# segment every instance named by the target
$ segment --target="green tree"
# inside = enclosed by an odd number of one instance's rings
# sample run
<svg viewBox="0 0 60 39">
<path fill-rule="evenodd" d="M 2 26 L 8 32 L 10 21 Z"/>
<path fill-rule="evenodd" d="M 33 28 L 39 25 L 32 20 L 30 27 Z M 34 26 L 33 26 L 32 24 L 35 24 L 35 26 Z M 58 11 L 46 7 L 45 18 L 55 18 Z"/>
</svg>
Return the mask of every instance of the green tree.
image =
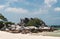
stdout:
<svg viewBox="0 0 60 39">
<path fill-rule="evenodd" d="M 7 18 L 5 18 L 1 13 L 0 15 L 0 19 L 4 21 L 8 21 Z"/>
<path fill-rule="evenodd" d="M 27 24 L 29 20 L 29 18 L 25 18 L 24 21 L 25 24 Z"/>
<path fill-rule="evenodd" d="M 0 21 L 0 30 L 3 26 L 4 27 L 3 21 Z"/>
<path fill-rule="evenodd" d="M 38 27 L 42 25 L 43 23 L 45 26 L 45 22 L 40 19 L 36 18 L 34 18 L 30 20 L 29 21 L 27 24 L 27 26 L 34 26 Z"/>
<path fill-rule="evenodd" d="M 5 22 L 5 24 L 7 28 L 11 26 L 8 25 L 12 25 L 16 23 L 10 22 Z"/>
<path fill-rule="evenodd" d="M 7 18 L 5 18 L 1 13 L 0 16 L 0 30 L 3 26 L 4 28 L 4 24 L 7 20 Z"/>
</svg>

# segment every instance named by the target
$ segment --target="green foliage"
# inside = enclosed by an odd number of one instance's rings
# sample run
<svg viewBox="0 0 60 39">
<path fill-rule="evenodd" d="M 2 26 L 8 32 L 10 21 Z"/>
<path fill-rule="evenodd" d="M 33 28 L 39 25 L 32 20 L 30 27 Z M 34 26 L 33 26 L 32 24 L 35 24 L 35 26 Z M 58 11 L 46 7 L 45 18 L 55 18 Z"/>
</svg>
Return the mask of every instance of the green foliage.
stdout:
<svg viewBox="0 0 60 39">
<path fill-rule="evenodd" d="M 24 21 L 25 24 L 27 24 L 29 20 L 28 18 L 25 18 Z"/>
<path fill-rule="evenodd" d="M 10 27 L 8 26 L 16 23 L 11 22 L 5 22 L 6 27 Z"/>
<path fill-rule="evenodd" d="M 27 26 L 37 26 L 38 27 L 40 25 L 45 24 L 41 19 L 35 18 L 30 18 L 28 22 L 27 20 L 27 23 L 24 24 Z"/>
<path fill-rule="evenodd" d="M 9 23 L 11 25 L 14 24 L 16 23 L 8 22 L 7 18 L 5 18 L 1 13 L 0 15 L 0 20 L 1 18 L 0 23 L 0 28 L 4 27 L 5 24 L 7 28 Z M 2 21 L 1 22 L 1 20 L 2 20 Z"/>
<path fill-rule="evenodd" d="M 36 23 L 32 20 L 30 20 L 27 24 L 27 26 L 31 26 L 35 24 Z"/>
<path fill-rule="evenodd" d="M 5 18 L 1 13 L 0 16 L 0 30 L 3 26 L 4 28 L 4 23 L 7 22 L 7 18 Z"/>
<path fill-rule="evenodd" d="M 6 19 L 1 13 L 0 15 L 0 19 L 4 21 L 7 21 L 7 17 Z"/>
<path fill-rule="evenodd" d="M 4 27 L 3 21 L 0 21 L 0 30 L 3 26 Z"/>
</svg>

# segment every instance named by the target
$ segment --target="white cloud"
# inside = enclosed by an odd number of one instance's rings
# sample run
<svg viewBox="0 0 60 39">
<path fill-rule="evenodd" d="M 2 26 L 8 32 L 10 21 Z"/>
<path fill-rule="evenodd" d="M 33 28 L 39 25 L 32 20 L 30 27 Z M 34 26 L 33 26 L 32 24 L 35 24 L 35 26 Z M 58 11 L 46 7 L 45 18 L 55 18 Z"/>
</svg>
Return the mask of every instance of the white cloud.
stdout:
<svg viewBox="0 0 60 39">
<path fill-rule="evenodd" d="M 12 2 L 18 2 L 18 0 L 7 0 L 5 1 Z"/>
<path fill-rule="evenodd" d="M 58 7 L 53 10 L 55 11 L 60 11 L 60 7 Z"/>
<path fill-rule="evenodd" d="M 37 10 L 30 11 L 26 9 L 20 8 L 15 8 L 9 7 L 5 9 L 5 12 L 10 13 L 23 13 L 24 15 L 24 13 L 37 15 L 40 14 L 44 14 L 48 13 L 48 9 L 44 9 L 40 8 Z"/>
<path fill-rule="evenodd" d="M 0 10 L 4 9 L 5 6 L 4 5 L 0 5 Z"/>
<path fill-rule="evenodd" d="M 29 11 L 25 9 L 21 8 L 15 8 L 9 7 L 5 9 L 6 12 L 13 13 L 28 13 Z"/>
<path fill-rule="evenodd" d="M 57 0 L 46 0 L 43 2 L 45 3 L 41 5 L 38 10 L 37 10 L 32 13 L 37 14 L 46 14 L 50 12 L 50 8 L 51 9 L 53 4 L 57 3 Z"/>
<path fill-rule="evenodd" d="M 40 9 L 33 11 L 32 13 L 36 15 L 41 14 L 47 14 L 48 13 L 48 9 L 44 9 L 40 8 Z"/>
<path fill-rule="evenodd" d="M 26 2 L 26 0 L 5 0 L 10 3 L 19 2 Z"/>
<path fill-rule="evenodd" d="M 44 3 L 49 7 L 50 7 L 54 4 L 57 3 L 57 0 L 45 0 Z"/>
</svg>

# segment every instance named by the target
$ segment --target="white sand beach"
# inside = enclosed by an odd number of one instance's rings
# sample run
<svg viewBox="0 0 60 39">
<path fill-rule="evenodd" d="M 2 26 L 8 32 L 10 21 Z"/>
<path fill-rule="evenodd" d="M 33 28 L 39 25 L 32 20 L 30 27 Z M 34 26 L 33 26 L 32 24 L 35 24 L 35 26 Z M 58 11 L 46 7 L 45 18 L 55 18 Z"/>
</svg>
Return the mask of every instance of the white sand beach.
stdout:
<svg viewBox="0 0 60 39">
<path fill-rule="evenodd" d="M 37 36 L 37 35 L 25 34 L 18 33 L 16 34 L 7 32 L 1 31 L 0 32 L 0 39 L 60 39 L 60 37 L 56 37 L 46 36 L 40 36 L 42 35 Z"/>
</svg>

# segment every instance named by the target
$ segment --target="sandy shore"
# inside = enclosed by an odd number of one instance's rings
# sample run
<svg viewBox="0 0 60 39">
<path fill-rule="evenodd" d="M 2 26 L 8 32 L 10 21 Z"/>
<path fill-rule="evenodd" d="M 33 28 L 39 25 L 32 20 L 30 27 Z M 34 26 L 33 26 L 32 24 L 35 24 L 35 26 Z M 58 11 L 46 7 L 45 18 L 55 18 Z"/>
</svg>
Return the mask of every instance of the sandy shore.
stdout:
<svg viewBox="0 0 60 39">
<path fill-rule="evenodd" d="M 56 37 L 44 36 L 38 35 L 37 37 L 37 35 L 25 34 L 20 34 L 22 33 L 16 34 L 10 33 L 2 31 L 0 31 L 0 39 L 60 39 L 60 37 Z"/>
</svg>

